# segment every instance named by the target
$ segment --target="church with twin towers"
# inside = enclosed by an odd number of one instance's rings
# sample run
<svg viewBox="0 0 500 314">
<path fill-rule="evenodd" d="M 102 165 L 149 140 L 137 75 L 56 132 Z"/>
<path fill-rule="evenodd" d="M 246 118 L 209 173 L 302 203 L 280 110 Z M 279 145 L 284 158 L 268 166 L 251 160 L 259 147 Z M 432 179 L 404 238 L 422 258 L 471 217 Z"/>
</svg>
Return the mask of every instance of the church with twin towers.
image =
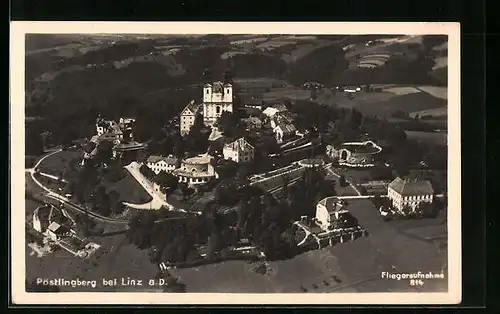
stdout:
<svg viewBox="0 0 500 314">
<path fill-rule="evenodd" d="M 204 123 L 207 126 L 213 126 L 214 124 L 224 111 L 233 112 L 233 86 L 227 73 L 225 73 L 223 81 L 219 80 L 203 83 L 203 94 L 201 99 L 201 103 L 193 100 L 183 109 L 180 115 L 179 128 L 180 126 L 180 134 L 184 135 L 188 134 L 195 121 L 197 115 L 202 114 Z"/>
</svg>

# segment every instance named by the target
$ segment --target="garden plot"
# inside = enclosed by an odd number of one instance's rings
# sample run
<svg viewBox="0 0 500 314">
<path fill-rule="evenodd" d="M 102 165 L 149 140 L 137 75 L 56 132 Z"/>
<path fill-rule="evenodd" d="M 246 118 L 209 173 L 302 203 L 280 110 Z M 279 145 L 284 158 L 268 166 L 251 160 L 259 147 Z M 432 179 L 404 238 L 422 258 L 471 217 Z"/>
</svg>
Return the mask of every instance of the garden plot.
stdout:
<svg viewBox="0 0 500 314">
<path fill-rule="evenodd" d="M 422 92 L 422 91 L 417 88 L 413 87 L 392 87 L 384 89 L 384 91 L 392 93 L 399 96 L 404 95 Z"/>
</svg>

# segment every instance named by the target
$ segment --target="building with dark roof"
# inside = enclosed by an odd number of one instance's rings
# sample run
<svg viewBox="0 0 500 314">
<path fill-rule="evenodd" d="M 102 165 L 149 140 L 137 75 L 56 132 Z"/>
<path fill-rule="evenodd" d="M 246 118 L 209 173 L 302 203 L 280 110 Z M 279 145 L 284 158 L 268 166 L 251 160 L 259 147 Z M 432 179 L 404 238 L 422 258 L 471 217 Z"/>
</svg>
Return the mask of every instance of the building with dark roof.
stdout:
<svg viewBox="0 0 500 314">
<path fill-rule="evenodd" d="M 432 203 L 434 191 L 432 185 L 428 180 L 408 179 L 403 179 L 399 177 L 391 182 L 388 187 L 388 197 L 395 208 L 401 211 L 404 208 L 408 206 L 414 210 L 417 208 L 420 203 L 425 202 Z"/>
</svg>

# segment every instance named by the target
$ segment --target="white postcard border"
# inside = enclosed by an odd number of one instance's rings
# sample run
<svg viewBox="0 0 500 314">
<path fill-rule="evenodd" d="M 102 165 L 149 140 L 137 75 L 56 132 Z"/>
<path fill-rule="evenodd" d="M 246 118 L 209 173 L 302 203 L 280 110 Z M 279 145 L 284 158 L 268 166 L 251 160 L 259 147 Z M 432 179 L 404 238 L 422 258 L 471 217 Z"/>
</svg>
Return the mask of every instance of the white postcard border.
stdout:
<svg viewBox="0 0 500 314">
<path fill-rule="evenodd" d="M 10 23 L 11 29 L 10 54 L 11 58 L 10 77 L 10 137 L 11 219 L 11 281 L 12 303 L 17 304 L 455 304 L 460 303 L 462 294 L 461 283 L 461 153 L 460 130 L 460 23 L 368 22 L 26 22 L 16 21 Z M 25 217 L 24 142 L 24 77 L 25 35 L 29 33 L 66 34 L 218 34 L 353 34 L 403 34 L 407 35 L 440 34 L 449 36 L 448 45 L 448 196 L 448 254 L 448 293 L 442 293 L 293 293 L 252 294 L 208 293 L 79 293 L 75 292 L 53 293 L 25 293 L 25 235 L 24 231 Z"/>
</svg>

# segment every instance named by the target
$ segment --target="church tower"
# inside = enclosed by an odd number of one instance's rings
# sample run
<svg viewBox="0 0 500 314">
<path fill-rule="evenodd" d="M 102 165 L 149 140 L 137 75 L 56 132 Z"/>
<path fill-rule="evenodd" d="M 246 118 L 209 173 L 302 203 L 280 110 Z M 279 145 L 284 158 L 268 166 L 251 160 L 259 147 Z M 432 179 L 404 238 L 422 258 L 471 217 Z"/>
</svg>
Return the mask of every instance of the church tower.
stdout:
<svg viewBox="0 0 500 314">
<path fill-rule="evenodd" d="M 203 113 L 205 125 L 212 126 L 221 115 L 224 111 L 233 112 L 233 101 L 232 84 L 228 83 L 224 83 L 220 81 L 218 81 L 211 83 L 205 83 L 203 87 Z"/>
</svg>

